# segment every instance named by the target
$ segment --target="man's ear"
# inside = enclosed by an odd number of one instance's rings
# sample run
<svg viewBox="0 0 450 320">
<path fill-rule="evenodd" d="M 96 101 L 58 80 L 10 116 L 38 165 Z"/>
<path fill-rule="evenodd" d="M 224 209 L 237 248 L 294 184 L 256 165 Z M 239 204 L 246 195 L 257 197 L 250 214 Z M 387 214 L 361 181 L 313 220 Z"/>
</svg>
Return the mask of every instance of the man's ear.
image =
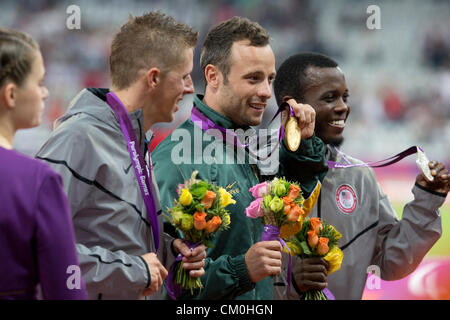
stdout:
<svg viewBox="0 0 450 320">
<path fill-rule="evenodd" d="M 217 67 L 211 64 L 208 64 L 205 68 L 204 73 L 205 79 L 207 83 L 207 85 L 212 87 L 213 88 L 217 89 L 218 88 L 220 83 L 223 76 L 222 74 Z"/>
<path fill-rule="evenodd" d="M 152 90 L 159 86 L 161 81 L 161 72 L 159 68 L 154 67 L 150 69 L 149 69 L 146 74 L 146 82 L 148 86 L 149 90 Z"/>
<path fill-rule="evenodd" d="M 3 100 L 8 108 L 10 109 L 15 108 L 16 104 L 17 96 L 17 85 L 12 82 L 8 82 L 0 92 L 1 96 L 1 100 Z"/>
</svg>

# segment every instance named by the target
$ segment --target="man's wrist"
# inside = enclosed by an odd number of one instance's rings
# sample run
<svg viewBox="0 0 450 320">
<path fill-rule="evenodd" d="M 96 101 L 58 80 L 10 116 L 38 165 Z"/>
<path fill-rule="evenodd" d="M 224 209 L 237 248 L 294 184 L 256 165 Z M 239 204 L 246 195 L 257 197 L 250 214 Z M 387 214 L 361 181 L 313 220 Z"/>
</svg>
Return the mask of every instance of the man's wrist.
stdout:
<svg viewBox="0 0 450 320">
<path fill-rule="evenodd" d="M 171 248 L 172 253 L 175 257 L 180 253 L 178 252 L 177 252 L 174 246 L 174 244 L 175 240 L 176 240 L 178 239 L 174 239 L 171 241 L 170 249 Z"/>
<path fill-rule="evenodd" d="M 303 295 L 303 292 L 299 289 L 297 284 L 295 280 L 294 274 L 292 272 L 291 277 L 291 283 L 296 292 L 299 296 L 301 299 Z"/>
<path fill-rule="evenodd" d="M 438 196 L 444 197 L 444 199 L 447 195 L 447 193 L 444 193 L 438 192 L 427 187 L 417 182 L 416 181 L 415 186 L 422 190 Z"/>
<path fill-rule="evenodd" d="M 143 263 L 146 270 L 147 278 L 147 283 L 145 287 L 145 288 L 149 288 L 151 284 L 151 276 L 150 271 L 148 267 L 148 265 L 142 256 L 137 256 Z"/>
</svg>

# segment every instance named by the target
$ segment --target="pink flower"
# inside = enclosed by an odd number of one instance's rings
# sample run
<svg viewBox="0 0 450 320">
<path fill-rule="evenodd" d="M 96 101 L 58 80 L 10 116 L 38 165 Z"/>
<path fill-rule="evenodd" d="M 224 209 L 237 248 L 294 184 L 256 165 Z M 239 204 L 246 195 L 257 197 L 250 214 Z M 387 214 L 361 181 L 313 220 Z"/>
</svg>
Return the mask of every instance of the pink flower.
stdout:
<svg viewBox="0 0 450 320">
<path fill-rule="evenodd" d="M 246 216 L 250 218 L 255 218 L 262 217 L 264 213 L 261 207 L 261 203 L 263 200 L 263 198 L 259 198 L 250 203 L 250 204 L 245 210 Z"/>
<path fill-rule="evenodd" d="M 249 189 L 249 190 L 252 194 L 254 198 L 261 198 L 268 193 L 268 189 L 267 182 L 263 182 L 263 183 L 258 184 Z"/>
<path fill-rule="evenodd" d="M 185 188 L 185 185 L 183 184 L 178 184 L 177 190 L 176 191 L 178 195 L 179 196 L 180 196 L 182 192 L 180 191 Z"/>
</svg>

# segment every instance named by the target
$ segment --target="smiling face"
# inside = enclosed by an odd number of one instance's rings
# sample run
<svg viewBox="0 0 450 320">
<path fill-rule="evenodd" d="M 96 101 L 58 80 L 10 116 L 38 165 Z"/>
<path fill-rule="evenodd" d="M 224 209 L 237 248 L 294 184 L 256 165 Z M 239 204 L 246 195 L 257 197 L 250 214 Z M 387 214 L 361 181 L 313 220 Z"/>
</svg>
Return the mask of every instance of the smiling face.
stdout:
<svg viewBox="0 0 450 320">
<path fill-rule="evenodd" d="M 275 58 L 271 47 L 268 45 L 260 47 L 249 45 L 249 40 L 238 41 L 233 43 L 229 59 L 230 69 L 226 81 L 222 81 L 217 91 L 217 95 L 218 111 L 222 113 L 229 118 L 236 124 L 244 126 L 255 126 L 261 123 L 264 111 L 272 94 L 271 84 L 275 76 Z"/>
<path fill-rule="evenodd" d="M 329 68 L 309 67 L 306 71 L 306 83 L 304 87 L 303 92 L 304 103 L 311 105 L 316 110 L 316 120 L 315 131 L 317 136 L 322 139 L 325 144 L 340 145 L 343 141 L 343 133 L 347 118 L 350 112 L 350 108 L 347 103 L 349 94 L 344 75 L 339 67 L 333 68 Z"/>
<path fill-rule="evenodd" d="M 186 94 L 190 94 L 194 93 L 194 85 L 190 74 L 191 74 L 193 67 L 193 49 L 189 48 L 184 51 L 184 57 L 183 62 L 171 68 L 169 71 L 162 74 L 160 86 L 158 88 L 158 93 L 153 96 L 153 103 L 157 106 L 158 112 L 156 116 L 155 122 L 171 122 L 174 118 L 174 114 L 179 108 L 178 104 Z"/>
</svg>

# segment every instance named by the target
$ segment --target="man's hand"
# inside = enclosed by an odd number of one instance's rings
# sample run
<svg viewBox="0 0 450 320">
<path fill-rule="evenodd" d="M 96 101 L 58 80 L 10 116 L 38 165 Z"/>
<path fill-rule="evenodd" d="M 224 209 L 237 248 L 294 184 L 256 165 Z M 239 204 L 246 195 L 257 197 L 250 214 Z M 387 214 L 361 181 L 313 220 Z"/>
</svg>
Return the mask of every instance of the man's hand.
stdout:
<svg viewBox="0 0 450 320">
<path fill-rule="evenodd" d="M 281 257 L 281 244 L 277 241 L 263 241 L 257 243 L 250 247 L 245 256 L 245 261 L 249 277 L 252 282 L 255 283 L 271 275 L 277 275 L 281 273 L 281 264 L 282 266 Z"/>
<path fill-rule="evenodd" d="M 197 278 L 202 276 L 206 273 L 203 268 L 205 266 L 206 250 L 206 246 L 202 244 L 199 245 L 192 250 L 186 245 L 182 239 L 175 239 L 173 243 L 173 247 L 177 253 L 181 253 L 183 256 L 182 260 L 183 262 L 183 269 L 188 269 L 191 277 Z"/>
<path fill-rule="evenodd" d="M 168 272 L 161 263 L 158 259 L 156 253 L 148 253 L 142 256 L 141 256 L 147 264 L 150 274 L 151 282 L 150 287 L 143 290 L 143 296 L 147 296 L 156 292 L 159 290 L 163 283 L 163 280 L 168 276 Z"/>
<path fill-rule="evenodd" d="M 316 112 L 310 105 L 306 104 L 301 104 L 297 103 L 293 98 L 287 101 L 291 106 L 293 110 L 296 117 L 297 117 L 299 126 L 301 133 L 302 139 L 307 139 L 311 137 L 314 133 Z M 282 125 L 285 127 L 287 120 L 288 120 L 289 110 L 285 109 L 282 113 Z"/>
<path fill-rule="evenodd" d="M 429 161 L 429 167 L 431 170 L 431 175 L 435 178 L 431 182 L 426 180 L 422 173 L 416 177 L 416 182 L 420 185 L 426 188 L 440 193 L 447 194 L 450 190 L 450 176 L 447 169 L 446 169 L 444 164 L 436 161 Z"/>
<path fill-rule="evenodd" d="M 327 286 L 327 276 L 329 265 L 327 261 L 321 258 L 309 258 L 301 259 L 301 263 L 297 263 L 293 265 L 293 269 L 294 279 L 296 284 L 298 288 L 301 292 L 305 292 L 311 290 L 324 290 Z"/>
</svg>

